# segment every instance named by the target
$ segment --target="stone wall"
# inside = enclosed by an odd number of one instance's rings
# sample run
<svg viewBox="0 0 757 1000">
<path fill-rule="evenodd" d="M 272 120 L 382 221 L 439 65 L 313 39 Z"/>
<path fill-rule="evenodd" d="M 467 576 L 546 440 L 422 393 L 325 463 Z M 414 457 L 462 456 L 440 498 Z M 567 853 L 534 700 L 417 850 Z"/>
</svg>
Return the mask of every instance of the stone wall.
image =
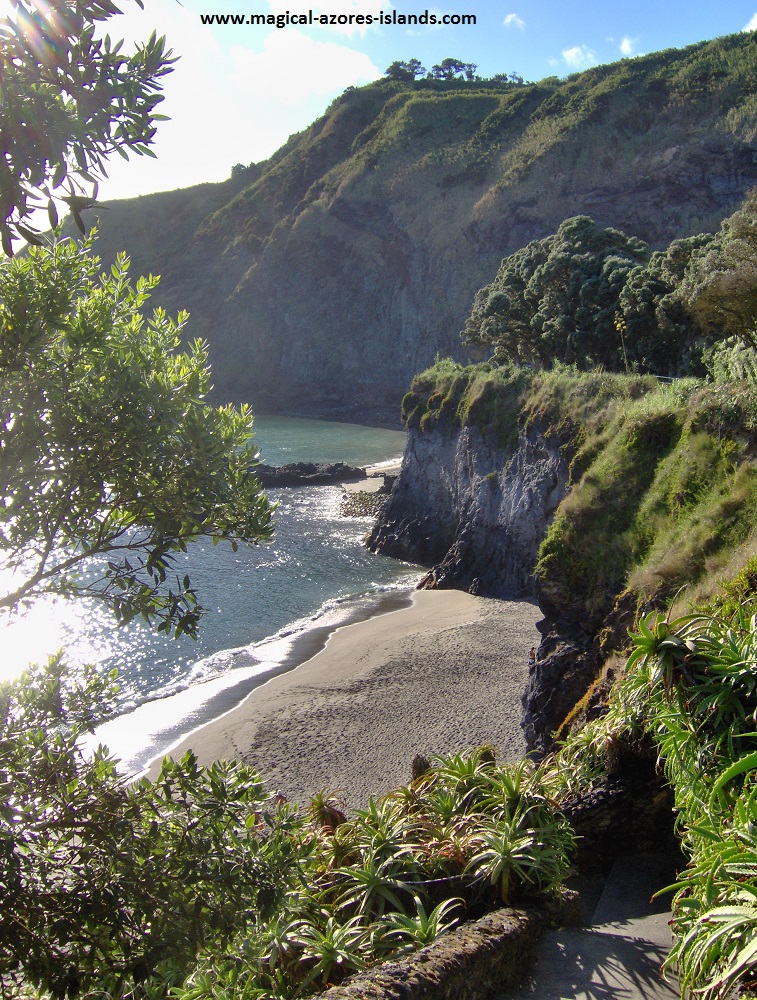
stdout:
<svg viewBox="0 0 757 1000">
<path fill-rule="evenodd" d="M 533 959 L 534 947 L 549 919 L 549 913 L 541 910 L 502 909 L 447 933 L 432 944 L 403 959 L 384 963 L 371 970 L 352 977 L 341 986 L 333 987 L 319 996 L 321 1000 L 483 1000 L 500 992 L 509 984 L 517 982 L 527 971 Z"/>
</svg>

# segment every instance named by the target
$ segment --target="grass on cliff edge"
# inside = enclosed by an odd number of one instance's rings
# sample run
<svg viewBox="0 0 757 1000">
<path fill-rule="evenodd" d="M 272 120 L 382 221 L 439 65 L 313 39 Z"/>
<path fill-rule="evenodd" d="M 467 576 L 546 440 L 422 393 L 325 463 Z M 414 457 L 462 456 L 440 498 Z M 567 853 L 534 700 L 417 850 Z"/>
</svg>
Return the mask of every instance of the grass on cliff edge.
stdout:
<svg viewBox="0 0 757 1000">
<path fill-rule="evenodd" d="M 671 387 L 660 386 L 609 410 L 605 421 L 598 412 L 574 458 L 572 487 L 563 501 L 541 547 L 537 572 L 552 598 L 585 616 L 588 627 L 596 627 L 620 593 L 628 588 L 646 602 L 663 603 L 682 587 L 688 587 L 690 602 L 716 593 L 723 578 L 734 575 L 753 554 L 757 516 L 757 471 L 752 447 L 757 418 L 757 390 L 744 384 L 705 384 L 683 379 Z"/>
<path fill-rule="evenodd" d="M 514 452 L 520 431 L 531 426 L 559 445 L 570 468 L 569 488 L 543 541 L 537 568 L 543 599 L 571 612 L 589 631 L 597 628 L 619 595 L 630 588 L 642 602 L 663 602 L 686 586 L 688 602 L 707 600 L 719 591 L 722 581 L 736 576 L 757 552 L 757 471 L 753 444 L 757 423 L 757 388 L 742 382 L 709 383 L 685 378 L 666 385 L 653 377 L 599 372 L 582 373 L 564 365 L 540 372 L 488 363 L 464 366 L 443 358 L 415 378 L 401 408 L 408 428 L 454 434 L 464 426 L 476 428 L 490 445 L 503 449 L 503 465 Z"/>
</svg>

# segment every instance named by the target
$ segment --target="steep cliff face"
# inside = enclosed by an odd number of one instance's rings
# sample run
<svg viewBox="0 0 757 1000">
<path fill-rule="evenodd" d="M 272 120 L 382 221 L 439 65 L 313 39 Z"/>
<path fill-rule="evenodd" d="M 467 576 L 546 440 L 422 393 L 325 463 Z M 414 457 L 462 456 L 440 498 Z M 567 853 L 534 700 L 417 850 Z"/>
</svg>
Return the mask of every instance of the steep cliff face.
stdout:
<svg viewBox="0 0 757 1000">
<path fill-rule="evenodd" d="M 421 586 L 463 589 L 475 594 L 488 594 L 509 598 L 536 596 L 534 572 L 540 544 L 568 485 L 568 466 L 558 440 L 546 437 L 542 428 L 532 424 L 520 433 L 515 451 L 498 446 L 475 426 L 443 426 L 426 433 L 410 431 L 399 480 L 366 542 L 371 550 L 433 566 Z"/>
<path fill-rule="evenodd" d="M 420 81 L 412 85 L 386 81 L 347 91 L 312 126 L 293 138 L 268 161 L 242 172 L 224 184 L 115 203 L 102 216 L 98 250 L 107 264 L 119 249 L 130 253 L 136 270 L 162 274 L 161 303 L 191 311 L 190 334 L 208 339 L 218 399 L 251 402 L 259 408 L 346 418 L 396 417 L 398 403 L 412 376 L 439 355 L 460 357 L 459 334 L 477 288 L 490 282 L 503 256 L 552 232 L 568 217 L 587 213 L 601 226 L 615 226 L 660 248 L 675 238 L 715 229 L 757 181 L 757 142 L 753 34 L 745 34 L 596 68 L 569 78 L 519 86 L 488 81 Z"/>
<path fill-rule="evenodd" d="M 520 431 L 516 448 L 500 447 L 475 426 L 454 427 L 448 424 L 425 433 L 411 428 L 399 479 L 365 542 L 372 551 L 432 566 L 419 585 L 423 588 L 458 588 L 472 593 L 510 598 L 537 597 L 538 587 L 534 573 L 541 544 L 568 487 L 568 442 L 555 437 L 536 421 Z M 588 635 L 558 616 L 545 618 L 540 625 L 544 632 L 538 669 L 532 670 L 523 696 L 525 736 L 531 749 L 547 750 L 554 727 L 563 720 L 587 689 L 587 678 L 596 675 L 597 661 Z"/>
<path fill-rule="evenodd" d="M 754 545 L 757 510 L 757 462 L 753 453 L 757 425 L 757 389 L 745 382 L 706 383 L 692 378 L 665 385 L 653 377 L 557 370 L 537 373 L 440 362 L 416 378 L 403 403 L 410 436 L 399 479 L 366 543 L 375 551 L 432 565 L 422 585 L 457 588 L 504 597 L 535 596 L 544 614 L 537 663 L 523 695 L 525 733 L 530 747 L 543 752 L 575 722 L 601 705 L 607 678 L 620 662 L 637 615 L 680 599 L 679 611 L 708 600 L 733 578 L 753 592 L 757 568 Z"/>
</svg>

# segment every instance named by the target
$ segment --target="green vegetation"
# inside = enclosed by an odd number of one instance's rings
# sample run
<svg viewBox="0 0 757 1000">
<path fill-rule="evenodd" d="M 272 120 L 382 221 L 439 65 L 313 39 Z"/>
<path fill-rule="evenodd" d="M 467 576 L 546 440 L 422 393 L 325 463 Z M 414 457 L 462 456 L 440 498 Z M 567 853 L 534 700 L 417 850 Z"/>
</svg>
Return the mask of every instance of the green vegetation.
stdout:
<svg viewBox="0 0 757 1000">
<path fill-rule="evenodd" d="M 643 600 L 664 600 L 686 584 L 697 594 L 713 593 L 726 570 L 734 571 L 750 555 L 756 516 L 757 476 L 750 445 L 757 408 L 755 389 L 744 386 L 698 384 L 691 379 L 670 389 L 664 385 L 614 408 L 614 414 L 597 432 L 586 431 L 584 443 L 574 456 L 574 486 L 559 510 L 542 546 L 537 574 L 549 583 L 549 591 L 593 624 L 609 611 L 616 596 L 628 587 Z"/>
<path fill-rule="evenodd" d="M 103 276 L 89 246 L 65 241 L 31 249 L 26 256 L 0 260 L 0 551 L 5 577 L 0 595 L 0 614 L 8 614 L 44 594 L 94 597 L 108 605 L 121 623 L 139 615 L 163 629 L 194 634 L 202 611 L 188 578 L 171 580 L 172 555 L 201 535 L 232 542 L 265 540 L 271 536 L 271 512 L 254 473 L 256 459 L 250 410 L 208 407 L 209 373 L 205 346 L 195 341 L 185 353 L 178 348 L 185 315 L 172 322 L 159 307 L 146 316 L 144 309 L 157 280 L 129 281 L 127 260 L 121 259 Z"/>
<path fill-rule="evenodd" d="M 476 64 L 466 63 L 451 56 L 442 60 L 440 64 L 434 65 L 428 73 L 419 60 L 413 58 L 408 61 L 394 61 L 387 69 L 384 74 L 388 79 L 406 83 L 415 81 L 419 77 L 426 77 L 430 80 L 447 80 L 464 79 L 469 81 L 481 79 L 475 76 Z"/>
<path fill-rule="evenodd" d="M 370 376 L 375 401 L 384 399 L 389 413 L 414 374 L 438 353 L 461 356 L 457 332 L 468 315 L 474 290 L 491 283 L 503 257 L 554 233 L 580 203 L 596 221 L 597 236 L 612 227 L 627 232 L 622 269 L 599 278 L 589 307 L 599 309 L 622 271 L 647 268 L 647 256 L 702 232 L 715 231 L 756 177 L 749 137 L 755 96 L 753 35 L 742 33 L 724 39 L 595 68 L 569 78 L 522 84 L 510 79 L 386 79 L 342 93 L 323 115 L 254 169 L 239 170 L 224 184 L 115 203 L 102 216 L 99 249 L 108 265 L 126 247 L 136 270 L 160 272 L 167 306 L 191 310 L 196 334 L 210 340 L 217 398 L 299 405 L 353 404 L 353 387 Z M 641 290 L 628 301 L 628 321 L 642 368 L 669 375 L 671 366 L 656 312 L 670 270 L 675 278 L 677 258 L 640 277 Z M 624 369 L 619 331 L 607 322 L 609 342 L 600 339 L 586 352 L 591 359 L 617 354 Z M 401 75 L 421 72 L 410 59 L 397 69 Z M 632 252 L 636 238 L 648 245 L 642 261 Z M 350 344 L 350 350 L 333 352 L 333 337 Z M 650 304 L 644 296 L 654 281 L 661 285 Z M 402 327 L 413 346 L 390 333 Z M 675 309 L 669 316 L 675 338 L 679 319 Z M 256 364 L 238 364 L 249 352 Z M 365 282 L 362 276 L 380 274 L 381 280 Z"/>
<path fill-rule="evenodd" d="M 705 234 L 673 242 L 665 252 L 651 253 L 643 243 L 612 229 L 600 231 L 589 217 L 581 216 L 563 222 L 554 236 L 532 242 L 504 260 L 493 282 L 478 291 L 462 337 L 469 344 L 494 346 L 494 360 L 547 367 L 555 362 L 574 364 L 585 370 L 601 365 L 616 371 L 645 371 L 663 375 L 702 374 L 709 359 L 710 370 L 747 372 L 748 357 L 713 350 L 719 342 L 735 336 L 736 343 L 754 340 L 757 315 L 757 194 L 752 193 L 736 213 L 724 221 L 717 236 Z"/>
<path fill-rule="evenodd" d="M 585 369 L 601 364 L 615 370 L 628 366 L 626 351 L 617 330 L 618 299 L 629 272 L 645 259 L 645 244 L 612 229 L 600 231 L 589 217 L 580 216 L 563 222 L 555 236 L 532 242 L 503 261 L 494 282 L 477 293 L 463 336 L 468 344 L 494 344 L 496 359 L 518 364 L 529 363 L 544 367 L 556 361 L 578 365 Z"/>
<path fill-rule="evenodd" d="M 95 26 L 121 11 L 114 3 L 89 0 L 74 5 L 66 0 L 51 0 L 43 15 L 34 3 L 20 2 L 14 5 L 14 14 L 0 26 L 0 149 L 0 237 L 5 254 L 12 255 L 14 238 L 20 236 L 35 244 L 40 239 L 26 221 L 33 209 L 46 200 L 51 226 L 57 226 L 56 200 L 66 202 L 82 232 L 81 211 L 96 201 L 96 175 L 102 175 L 104 160 L 114 152 L 154 155 L 150 149 L 161 116 L 154 110 L 163 99 L 161 78 L 171 71 L 172 56 L 165 48 L 165 40 L 154 35 L 129 56 L 107 36 L 98 40 L 93 37 Z M 67 181 L 67 194 L 59 192 Z"/>
<path fill-rule="evenodd" d="M 255 476 L 250 411 L 207 406 L 209 383 L 206 347 L 199 342 L 179 351 L 183 314 L 174 322 L 160 309 L 142 312 L 157 279 L 141 278 L 132 286 L 123 256 L 103 276 L 89 243 L 55 239 L 0 261 L 0 547 L 3 575 L 2 616 L 15 615 L 41 594 L 84 595 L 104 600 L 121 622 L 140 614 L 161 629 L 194 634 L 201 611 L 188 578 L 170 582 L 171 557 L 200 534 L 232 542 L 264 540 L 271 535 L 270 509 Z M 220 947 L 275 885 L 276 873 L 245 839 L 261 797 L 259 779 L 244 768 L 222 765 L 201 772 L 191 757 L 164 766 L 159 784 L 129 787 L 102 750 L 85 758 L 78 740 L 107 709 L 112 697 L 112 677 L 68 677 L 61 656 L 0 689 L 0 991 L 6 996 L 73 997 L 94 987 L 113 996 L 143 994 L 159 965 L 164 985 L 183 979 L 195 957 L 211 941 Z M 0 28 L 0 127 L 4 141 L 0 186 L 3 246 L 10 256 L 14 233 L 41 244 L 23 223 L 32 200 L 43 189 L 55 222 L 55 190 L 72 171 L 91 184 L 112 150 L 146 152 L 155 126 L 158 80 L 170 67 L 162 41 L 153 38 L 132 58 L 119 54 L 121 46 L 93 40 L 94 23 L 119 12 L 113 4 L 53 4 L 49 20 L 21 1 Z M 86 199 L 71 186 L 67 200 L 77 223 Z"/>
<path fill-rule="evenodd" d="M 531 379 L 528 371 L 485 365 L 462 366 L 450 359 L 438 359 L 432 367 L 416 376 L 402 403 L 402 418 L 408 427 L 427 431 L 438 425 L 451 429 L 469 425 L 478 426 L 497 447 L 514 450 L 517 440 L 519 412 Z"/>
<path fill-rule="evenodd" d="M 169 582 L 172 555 L 200 535 L 237 542 L 266 540 L 271 534 L 271 512 L 254 475 L 255 458 L 250 410 L 216 409 L 205 404 L 210 387 L 206 346 L 196 340 L 185 353 L 178 350 L 185 312 L 174 323 L 160 307 L 147 317 L 142 311 L 158 279 L 128 280 L 128 260 L 121 255 L 104 276 L 88 242 L 52 239 L 44 245 L 23 223 L 33 201 L 45 192 L 53 226 L 57 221 L 54 191 L 69 177 L 68 201 L 78 227 L 86 203 L 69 175 L 94 185 L 112 151 L 147 153 L 157 123 L 160 83 L 173 61 L 155 34 L 129 58 L 120 45 L 94 38 L 95 25 L 120 12 L 114 4 L 61 2 L 44 19 L 33 6 L 20 2 L 0 29 L 0 67 L 11 67 L 0 93 L 0 133 L 5 141 L 0 178 L 1 232 L 7 256 L 0 260 L 0 546 L 4 579 L 0 613 L 8 616 L 43 594 L 95 597 L 107 603 L 121 623 L 139 615 L 162 630 L 194 634 L 202 611 L 188 578 Z M 34 244 L 24 258 L 12 258 L 12 238 L 17 231 Z"/>
<path fill-rule="evenodd" d="M 705 600 L 717 593 L 722 579 L 736 574 L 752 558 L 757 542 L 757 475 L 752 444 L 757 424 L 757 385 L 684 379 L 668 384 L 652 377 L 604 372 L 583 373 L 570 366 L 556 365 L 546 372 L 485 363 L 464 367 L 445 358 L 416 377 L 403 401 L 403 416 L 408 426 L 424 433 L 438 427 L 450 434 L 465 426 L 475 426 L 489 442 L 512 453 L 520 430 L 532 425 L 562 448 L 570 468 L 570 487 L 542 543 L 537 570 L 543 600 L 560 608 L 589 632 L 599 626 L 620 594 L 628 589 L 639 602 L 664 602 L 686 585 L 688 600 Z"/>
<path fill-rule="evenodd" d="M 751 603 L 739 606 L 732 616 L 687 616 L 671 621 L 655 611 L 640 621 L 624 679 L 614 687 L 609 713 L 568 740 L 552 762 L 553 790 L 559 795 L 568 777 L 575 787 L 588 787 L 600 778 L 617 744 L 637 742 L 644 733 L 652 738 L 675 794 L 676 827 L 690 862 L 672 887 L 675 941 L 665 966 L 677 971 L 682 996 L 701 996 L 708 1000 L 719 1000 L 732 995 L 735 985 L 751 986 L 757 964 L 757 783 L 757 736 L 754 729 L 757 706 L 757 624 Z"/>
<path fill-rule="evenodd" d="M 93 677 L 71 680 L 57 660 L 0 689 L 0 785 L 6 790 L 0 809 L 0 882 L 6 919 L 0 923 L 0 985 L 4 996 L 106 994 L 115 998 L 171 995 L 188 1000 L 215 997 L 289 998 L 315 992 L 374 962 L 421 947 L 464 918 L 501 904 L 553 895 L 566 873 L 573 838 L 567 823 L 542 789 L 533 765 L 497 766 L 489 750 L 438 760 L 413 782 L 347 819 L 331 795 L 316 796 L 307 815 L 267 792 L 257 774 L 241 764 L 220 763 L 201 770 L 190 753 L 179 762 L 165 761 L 158 779 L 128 785 L 102 751 L 87 760 L 76 743 L 107 701 L 108 683 Z"/>
</svg>

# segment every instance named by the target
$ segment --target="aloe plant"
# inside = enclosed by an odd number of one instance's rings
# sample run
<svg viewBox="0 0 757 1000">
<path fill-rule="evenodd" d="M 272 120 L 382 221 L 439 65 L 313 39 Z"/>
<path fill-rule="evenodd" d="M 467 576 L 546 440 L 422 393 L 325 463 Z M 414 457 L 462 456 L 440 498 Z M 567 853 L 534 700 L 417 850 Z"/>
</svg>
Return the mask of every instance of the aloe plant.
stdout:
<svg viewBox="0 0 757 1000">
<path fill-rule="evenodd" d="M 672 887 L 675 941 L 664 968 L 677 970 L 682 995 L 723 1000 L 738 986 L 752 982 L 757 974 L 757 671 L 757 621 L 745 605 L 729 621 L 714 615 L 689 615 L 673 620 L 656 611 L 640 621 L 623 680 L 615 689 L 608 714 L 571 739 L 559 752 L 544 783 L 554 790 L 561 785 L 553 772 L 573 767 L 573 778 L 593 780 L 601 763 L 603 745 L 622 736 L 631 738 L 646 730 L 655 740 L 662 765 L 675 793 L 676 827 L 691 861 Z"/>
<path fill-rule="evenodd" d="M 458 897 L 444 900 L 428 912 L 421 898 L 417 894 L 414 898 L 415 914 L 394 913 L 387 915 L 380 924 L 380 931 L 382 942 L 387 943 L 393 948 L 399 947 L 403 950 L 415 950 L 431 943 L 440 935 L 456 926 L 459 921 L 458 915 L 452 916 L 453 911 L 460 911 L 464 905 L 464 901 Z"/>
<path fill-rule="evenodd" d="M 338 919 L 332 914 L 328 914 L 321 925 L 302 923 L 294 939 L 301 949 L 301 963 L 309 970 L 299 983 L 300 991 L 319 979 L 323 988 L 327 987 L 334 975 L 339 982 L 346 973 L 364 968 L 369 957 L 369 935 L 359 916 L 343 921 Z"/>
</svg>

